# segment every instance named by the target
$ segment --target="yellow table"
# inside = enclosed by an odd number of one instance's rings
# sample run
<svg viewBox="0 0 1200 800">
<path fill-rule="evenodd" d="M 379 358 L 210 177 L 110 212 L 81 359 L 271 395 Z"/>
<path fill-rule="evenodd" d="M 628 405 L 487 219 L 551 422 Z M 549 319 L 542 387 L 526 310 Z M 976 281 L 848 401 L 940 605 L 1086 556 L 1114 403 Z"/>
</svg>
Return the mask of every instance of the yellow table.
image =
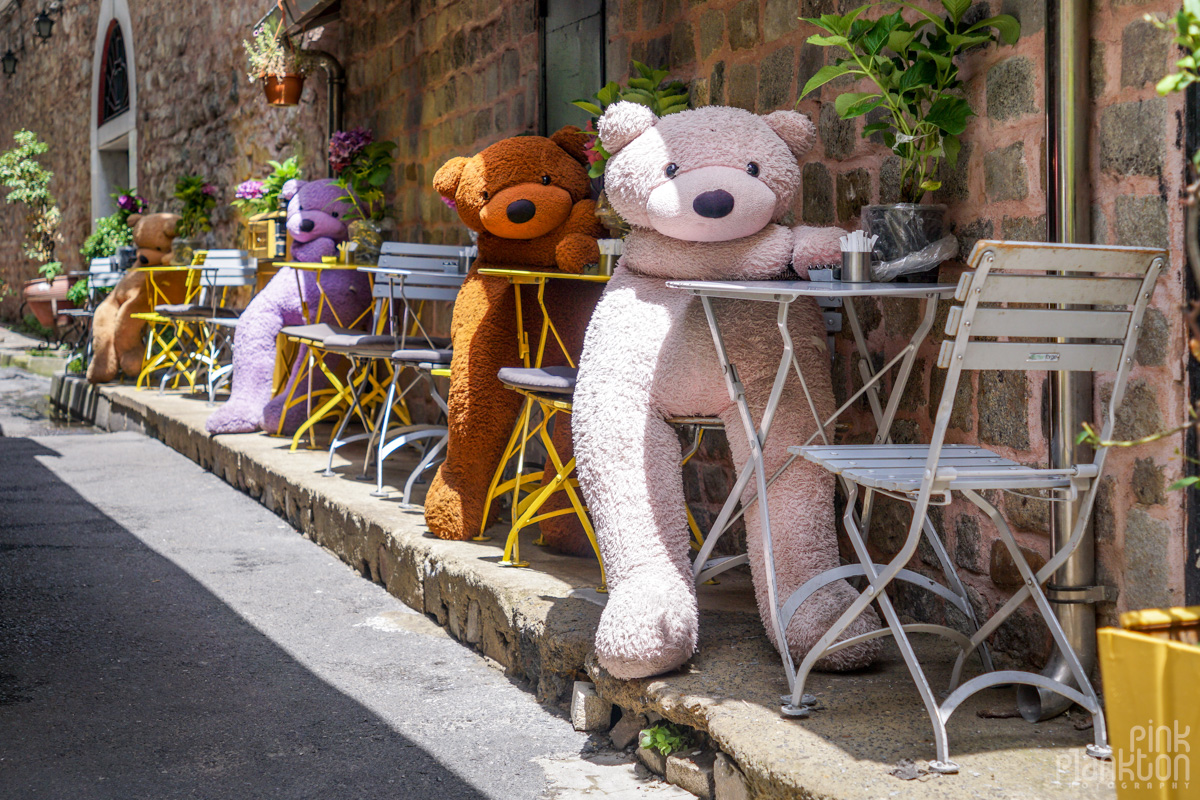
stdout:
<svg viewBox="0 0 1200 800">
<path fill-rule="evenodd" d="M 570 402 L 520 390 L 525 399 L 520 416 L 495 472 L 486 497 L 482 525 L 486 526 L 491 501 L 511 490 L 512 525 L 508 535 L 502 565 L 527 566 L 519 557 L 519 532 L 523 528 L 551 517 L 575 513 L 600 559 L 592 527 L 578 492 L 578 480 L 573 477 L 575 458 L 564 463 L 553 445 L 546 426 L 557 413 L 571 413 Z M 516 316 L 519 351 L 524 367 L 541 368 L 549 335 L 553 334 L 569 365 L 577 367 L 554 324 L 544 299 L 545 287 L 550 280 L 563 280 L 605 284 L 612 276 L 596 274 L 576 274 L 500 268 L 479 268 L 479 275 L 508 279 L 516 294 Z M 537 286 L 537 301 L 542 313 L 542 323 L 536 352 L 531 363 L 528 337 L 524 329 L 521 287 L 527 285 Z M 555 470 L 553 479 L 538 489 L 545 472 L 523 473 L 526 444 L 538 435 Z M 558 491 L 565 491 L 571 503 L 570 507 L 542 514 L 537 513 L 551 495 Z M 506 465 L 516 457 L 516 476 L 508 481 L 501 481 Z M 542 412 L 540 422 L 530 431 L 532 411 L 536 404 Z M 603 564 L 601 560 L 601 592 L 605 585 Z M 488 540 L 482 529 L 475 540 Z M 534 544 L 545 544 L 540 536 Z M 528 492 L 524 500 L 520 496 L 522 491 Z"/>
<path fill-rule="evenodd" d="M 276 268 L 288 267 L 293 269 L 295 276 L 303 314 L 306 325 L 321 321 L 322 311 L 328 306 L 334 318 L 334 323 L 341 327 L 351 328 L 360 321 L 366 315 L 367 310 L 348 324 L 343 323 L 338 316 L 332 305 L 327 303 L 325 293 L 320 279 L 325 270 L 358 270 L 358 265 L 349 263 L 329 262 L 275 262 Z M 318 308 L 315 318 L 311 317 L 304 295 L 301 272 L 314 272 L 319 296 Z"/>
</svg>

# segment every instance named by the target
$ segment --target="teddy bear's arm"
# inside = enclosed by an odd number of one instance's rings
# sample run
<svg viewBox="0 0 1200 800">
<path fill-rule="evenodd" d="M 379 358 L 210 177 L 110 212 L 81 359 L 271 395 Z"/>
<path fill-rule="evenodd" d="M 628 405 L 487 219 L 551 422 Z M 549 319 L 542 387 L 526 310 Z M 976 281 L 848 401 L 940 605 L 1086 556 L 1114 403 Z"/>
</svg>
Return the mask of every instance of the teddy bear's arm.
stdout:
<svg viewBox="0 0 1200 800">
<path fill-rule="evenodd" d="M 570 273 L 580 273 L 585 265 L 599 262 L 599 250 L 596 239 L 605 235 L 606 231 L 595 215 L 595 203 L 589 199 L 580 201 L 573 206 L 571 213 L 563 227 L 564 233 L 563 237 L 556 246 L 556 264 L 562 271 Z"/>
<path fill-rule="evenodd" d="M 841 263 L 840 237 L 845 235 L 845 231 L 837 227 L 821 227 L 797 226 L 792 229 L 793 239 L 793 249 L 792 260 L 793 268 L 801 279 L 808 279 L 808 270 L 810 266 Z"/>
</svg>

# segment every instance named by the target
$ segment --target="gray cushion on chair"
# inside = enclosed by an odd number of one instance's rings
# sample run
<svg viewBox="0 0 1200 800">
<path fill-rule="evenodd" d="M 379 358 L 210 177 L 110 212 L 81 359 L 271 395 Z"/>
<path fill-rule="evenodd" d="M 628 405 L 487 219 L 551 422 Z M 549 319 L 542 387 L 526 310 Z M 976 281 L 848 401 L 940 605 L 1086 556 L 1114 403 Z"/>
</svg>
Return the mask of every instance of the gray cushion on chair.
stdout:
<svg viewBox="0 0 1200 800">
<path fill-rule="evenodd" d="M 390 355 L 391 360 L 400 362 L 446 364 L 451 363 L 453 351 L 449 349 L 407 348 L 393 351 Z"/>
<path fill-rule="evenodd" d="M 498 379 L 505 384 L 530 391 L 567 395 L 572 394 L 576 383 L 577 369 L 569 367 L 548 367 L 540 369 L 532 368 L 503 368 L 498 373 Z"/>
<path fill-rule="evenodd" d="M 361 335 L 359 332 L 325 323 L 316 323 L 312 324 L 287 326 L 280 331 L 286 336 L 322 344 L 327 338 L 337 335 L 347 334 L 352 335 Z"/>
<path fill-rule="evenodd" d="M 164 316 L 177 317 L 208 318 L 214 316 L 214 309 L 209 305 L 190 303 L 182 304 L 160 304 L 155 306 L 155 312 Z M 241 313 L 235 310 L 217 306 L 215 310 L 215 316 L 230 318 L 236 317 Z"/>
</svg>

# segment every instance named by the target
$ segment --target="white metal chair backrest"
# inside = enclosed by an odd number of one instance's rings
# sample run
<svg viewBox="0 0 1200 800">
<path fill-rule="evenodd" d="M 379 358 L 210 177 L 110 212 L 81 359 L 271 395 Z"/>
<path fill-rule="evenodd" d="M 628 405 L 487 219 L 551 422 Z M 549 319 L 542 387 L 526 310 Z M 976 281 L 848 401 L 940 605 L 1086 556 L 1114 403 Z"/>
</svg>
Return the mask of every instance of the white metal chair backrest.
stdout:
<svg viewBox="0 0 1200 800">
<path fill-rule="evenodd" d="M 254 285 L 256 281 L 257 259 L 251 257 L 246 250 L 208 250 L 200 274 L 201 285 L 209 289 L 233 288 Z"/>
<path fill-rule="evenodd" d="M 947 319 L 946 335 L 936 364 L 949 370 L 938 410 L 928 468 L 932 468 L 941 447 L 962 370 L 1075 371 L 1116 373 L 1100 437 L 1109 440 L 1128 380 L 1141 323 L 1155 283 L 1166 261 L 1166 251 L 1154 248 L 1053 244 L 980 240 L 969 257 L 970 270 L 962 275 L 954 298 L 963 305 L 953 307 Z M 1095 464 L 1102 468 L 1105 448 L 1097 448 Z"/>
<path fill-rule="evenodd" d="M 412 304 L 427 301 L 454 302 L 466 276 L 466 271 L 474 257 L 471 248 L 448 245 L 433 245 L 399 242 L 384 242 L 378 264 L 359 268 L 372 275 L 376 325 L 372 329 L 382 333 L 385 325 L 400 343 L 404 341 L 411 322 L 415 323 L 427 343 L 431 340 L 420 321 L 420 310 Z M 384 303 L 390 303 L 390 313 L 385 314 Z M 396 319 L 398 310 L 400 319 Z"/>
<path fill-rule="evenodd" d="M 93 258 L 89 264 L 88 274 L 89 286 L 93 289 L 114 287 L 124 275 L 116 268 L 115 257 L 107 257 Z"/>
</svg>

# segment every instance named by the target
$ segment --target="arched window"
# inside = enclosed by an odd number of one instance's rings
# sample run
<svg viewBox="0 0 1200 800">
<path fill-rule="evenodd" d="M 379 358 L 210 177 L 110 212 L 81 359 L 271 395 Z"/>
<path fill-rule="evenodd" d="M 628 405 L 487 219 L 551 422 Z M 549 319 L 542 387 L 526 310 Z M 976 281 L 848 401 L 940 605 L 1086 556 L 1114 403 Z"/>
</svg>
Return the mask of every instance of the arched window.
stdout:
<svg viewBox="0 0 1200 800">
<path fill-rule="evenodd" d="M 113 19 L 109 25 L 104 46 L 100 81 L 98 122 L 101 124 L 129 110 L 130 98 L 125 43 L 118 20 Z"/>
</svg>

